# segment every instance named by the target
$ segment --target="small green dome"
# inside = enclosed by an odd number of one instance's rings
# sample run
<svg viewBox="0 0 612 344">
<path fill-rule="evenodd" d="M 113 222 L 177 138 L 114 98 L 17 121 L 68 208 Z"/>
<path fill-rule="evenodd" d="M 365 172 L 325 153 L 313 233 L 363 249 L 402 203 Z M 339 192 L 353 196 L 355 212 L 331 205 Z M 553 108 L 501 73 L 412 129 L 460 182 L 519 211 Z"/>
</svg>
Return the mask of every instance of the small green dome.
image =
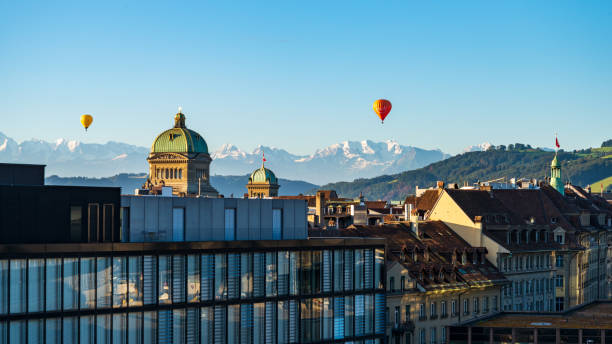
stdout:
<svg viewBox="0 0 612 344">
<path fill-rule="evenodd" d="M 551 167 L 560 167 L 560 163 L 558 161 L 556 153 L 555 156 L 551 163 Z"/>
<path fill-rule="evenodd" d="M 156 137 L 151 148 L 151 153 L 165 153 L 169 152 L 176 153 L 204 153 L 208 154 L 208 149 L 206 141 L 196 132 L 185 127 L 185 116 L 180 112 L 175 115 L 175 127 L 165 131 Z"/>
<path fill-rule="evenodd" d="M 261 183 L 278 184 L 277 178 L 273 172 L 262 165 L 262 167 L 256 170 L 250 175 L 249 179 L 249 183 Z"/>
</svg>

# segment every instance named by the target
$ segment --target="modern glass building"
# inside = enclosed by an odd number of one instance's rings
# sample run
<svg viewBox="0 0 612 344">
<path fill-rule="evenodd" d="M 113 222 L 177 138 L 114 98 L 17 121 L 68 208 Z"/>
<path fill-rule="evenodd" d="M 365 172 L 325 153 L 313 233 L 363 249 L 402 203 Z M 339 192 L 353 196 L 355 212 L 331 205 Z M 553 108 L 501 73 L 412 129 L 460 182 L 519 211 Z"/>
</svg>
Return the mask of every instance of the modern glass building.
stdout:
<svg viewBox="0 0 612 344">
<path fill-rule="evenodd" d="M 33 175 L 21 185 L 14 185 L 16 177 L 0 184 L 0 343 L 90 343 L 94 344 L 151 343 L 379 343 L 385 336 L 385 240 L 372 238 L 307 238 L 306 203 L 300 200 L 279 200 L 146 196 L 120 196 L 118 188 L 61 187 L 41 185 L 39 175 L 44 175 L 42 166 L 17 166 L 3 166 L 15 176 Z"/>
<path fill-rule="evenodd" d="M 367 238 L 260 241 L 237 241 L 162 243 L 125 243 L 0 245 L 0 342 L 5 343 L 328 343 L 381 343 L 385 331 L 384 240 Z"/>
</svg>

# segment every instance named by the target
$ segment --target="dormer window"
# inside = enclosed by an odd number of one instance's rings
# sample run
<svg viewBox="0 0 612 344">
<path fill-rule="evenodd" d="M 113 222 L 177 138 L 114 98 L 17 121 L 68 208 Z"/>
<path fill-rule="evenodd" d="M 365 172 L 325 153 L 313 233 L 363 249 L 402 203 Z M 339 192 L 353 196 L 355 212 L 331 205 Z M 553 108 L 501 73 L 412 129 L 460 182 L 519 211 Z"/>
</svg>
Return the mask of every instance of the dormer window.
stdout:
<svg viewBox="0 0 612 344">
<path fill-rule="evenodd" d="M 564 244 L 564 235 L 562 234 L 556 234 L 555 237 L 555 241 L 560 244 Z"/>
<path fill-rule="evenodd" d="M 555 217 L 551 217 L 551 219 L 550 219 L 552 224 L 558 223 L 557 222 L 557 218 Z"/>
<path fill-rule="evenodd" d="M 477 258 L 478 254 L 475 250 L 473 253 L 473 255 L 472 264 L 476 265 L 477 263 Z"/>
<path fill-rule="evenodd" d="M 467 255 L 465 251 L 464 251 L 462 255 L 462 257 L 461 261 L 462 265 L 465 265 L 467 262 Z"/>
<path fill-rule="evenodd" d="M 444 277 L 444 274 L 442 269 L 439 273 L 439 280 L 442 281 L 443 281 Z"/>
</svg>

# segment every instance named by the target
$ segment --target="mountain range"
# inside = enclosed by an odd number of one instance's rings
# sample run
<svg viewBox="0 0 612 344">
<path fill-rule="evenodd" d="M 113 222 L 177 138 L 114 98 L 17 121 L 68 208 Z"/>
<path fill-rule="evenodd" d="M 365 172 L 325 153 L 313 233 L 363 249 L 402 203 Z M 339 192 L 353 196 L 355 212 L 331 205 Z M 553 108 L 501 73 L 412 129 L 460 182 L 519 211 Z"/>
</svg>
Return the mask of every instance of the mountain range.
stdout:
<svg viewBox="0 0 612 344">
<path fill-rule="evenodd" d="M 260 166 L 263 153 L 267 159 L 266 166 L 273 170 L 278 177 L 293 180 L 301 180 L 315 184 L 321 184 L 343 180 L 372 177 L 383 174 L 390 174 L 422 167 L 450 156 L 438 150 L 427 150 L 415 147 L 400 145 L 397 141 L 376 142 L 366 140 L 362 141 L 346 141 L 316 150 L 312 155 L 296 155 L 279 148 L 259 146 L 249 153 L 231 144 L 226 144 L 212 153 L 211 175 L 239 176 L 249 173 Z M 83 176 L 99 178 L 117 175 L 123 173 L 145 173 L 148 169 L 146 158 L 149 152 L 149 148 L 111 141 L 104 144 L 84 143 L 75 140 L 59 139 L 54 142 L 35 139 L 27 140 L 19 143 L 0 132 L 0 162 L 46 164 L 46 174 L 67 177 Z"/>
<path fill-rule="evenodd" d="M 484 150 L 463 153 L 418 169 L 395 174 L 383 175 L 372 178 L 363 178 L 348 182 L 329 183 L 319 188 L 336 190 L 341 197 L 355 197 L 362 192 L 367 199 L 400 200 L 415 192 L 416 187 L 426 188 L 435 185 L 437 181 L 444 181 L 448 183 L 456 183 L 461 186 L 499 178 L 525 178 L 529 179 L 534 178 L 541 180 L 550 175 L 550 164 L 555 154 L 548 149 L 536 148 L 522 144 L 514 144 L 506 146 L 491 146 Z M 612 189 L 612 143 L 610 147 L 590 148 L 568 152 L 560 150 L 558 158 L 562 166 L 562 180 L 581 186 L 586 186 L 592 184 L 595 190 L 600 190 L 602 185 L 606 191 Z M 308 193 L 315 193 L 314 189 Z"/>
</svg>

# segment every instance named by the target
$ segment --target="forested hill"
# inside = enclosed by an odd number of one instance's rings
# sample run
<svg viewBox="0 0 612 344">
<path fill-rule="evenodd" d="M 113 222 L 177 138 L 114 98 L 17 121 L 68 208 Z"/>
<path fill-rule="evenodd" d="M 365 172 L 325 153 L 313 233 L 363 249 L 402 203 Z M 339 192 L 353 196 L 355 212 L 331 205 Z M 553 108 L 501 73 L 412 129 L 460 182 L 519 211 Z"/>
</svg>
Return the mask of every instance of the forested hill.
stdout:
<svg viewBox="0 0 612 344">
<path fill-rule="evenodd" d="M 423 188 L 435 185 L 436 181 L 441 180 L 447 183 L 470 184 L 502 177 L 511 178 L 536 178 L 540 180 L 550 174 L 550 165 L 555 153 L 538 149 L 532 149 L 528 145 L 517 144 L 506 147 L 500 146 L 485 151 L 464 153 L 429 165 L 422 168 L 391 175 L 385 175 L 373 178 L 363 179 L 357 179 L 352 182 L 342 182 L 323 185 L 320 189 L 330 189 L 335 190 L 343 197 L 357 197 L 361 191 L 367 199 L 401 200 L 410 194 L 414 194 L 417 185 Z M 562 166 L 562 179 L 568 180 L 577 185 L 584 186 L 612 176 L 612 147 L 601 147 L 571 152 L 559 151 L 559 156 Z"/>
</svg>

